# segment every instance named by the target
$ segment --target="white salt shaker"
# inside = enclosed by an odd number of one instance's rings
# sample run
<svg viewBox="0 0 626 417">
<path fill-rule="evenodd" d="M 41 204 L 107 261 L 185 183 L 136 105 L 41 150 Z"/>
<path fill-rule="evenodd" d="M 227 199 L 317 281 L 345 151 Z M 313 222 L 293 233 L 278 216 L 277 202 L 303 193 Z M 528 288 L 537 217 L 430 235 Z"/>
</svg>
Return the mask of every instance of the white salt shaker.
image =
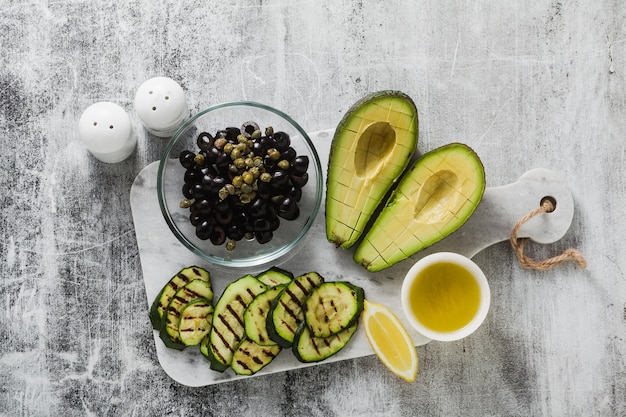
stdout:
<svg viewBox="0 0 626 417">
<path fill-rule="evenodd" d="M 88 107 L 83 113 L 79 121 L 79 136 L 86 147 L 92 155 L 103 162 L 110 163 L 116 163 L 122 161 L 132 154 L 136 147 L 137 139 L 133 132 L 128 114 L 124 109 L 115 103 L 107 102 L 98 102 Z"/>
<path fill-rule="evenodd" d="M 188 111 L 185 92 L 177 82 L 167 77 L 154 77 L 144 82 L 138 89 L 135 96 L 135 109 L 143 125 L 147 131 L 158 137 L 171 137 L 187 117 Z"/>
</svg>

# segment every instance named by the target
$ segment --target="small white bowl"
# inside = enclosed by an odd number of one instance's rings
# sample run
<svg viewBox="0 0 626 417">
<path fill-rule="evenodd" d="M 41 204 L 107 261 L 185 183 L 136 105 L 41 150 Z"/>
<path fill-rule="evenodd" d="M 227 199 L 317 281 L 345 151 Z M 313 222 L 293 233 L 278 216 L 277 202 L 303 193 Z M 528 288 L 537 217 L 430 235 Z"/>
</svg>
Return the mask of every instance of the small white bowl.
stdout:
<svg viewBox="0 0 626 417">
<path fill-rule="evenodd" d="M 455 341 L 468 336 L 478 329 L 483 322 L 488 312 L 490 304 L 490 290 L 487 279 L 481 269 L 472 261 L 468 258 L 459 254 L 450 252 L 440 252 L 426 256 L 415 263 L 407 273 L 403 282 L 401 293 L 401 300 L 403 309 L 407 319 L 417 332 L 426 337 L 432 340 L 443 341 Z M 438 263 L 451 263 L 461 267 L 470 273 L 477 283 L 479 288 L 480 298 L 479 305 L 477 311 L 470 321 L 464 326 L 458 329 L 444 332 L 440 331 L 436 331 L 427 327 L 416 318 L 411 307 L 410 294 L 410 290 L 416 279 L 424 269 Z"/>
</svg>

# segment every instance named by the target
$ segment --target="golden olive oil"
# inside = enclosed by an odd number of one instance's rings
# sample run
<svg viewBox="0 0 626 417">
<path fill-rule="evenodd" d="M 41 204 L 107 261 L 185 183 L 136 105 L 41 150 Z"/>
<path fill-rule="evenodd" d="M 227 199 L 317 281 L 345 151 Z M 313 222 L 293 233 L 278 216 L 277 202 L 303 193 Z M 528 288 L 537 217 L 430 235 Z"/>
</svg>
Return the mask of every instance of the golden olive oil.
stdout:
<svg viewBox="0 0 626 417">
<path fill-rule="evenodd" d="M 410 287 L 409 292 L 410 307 L 415 318 L 426 327 L 437 332 L 451 332 L 461 329 L 470 323 L 478 311 L 481 297 L 479 284 L 470 272 L 462 266 L 449 262 L 440 262 L 428 266 L 420 272 Z"/>
</svg>

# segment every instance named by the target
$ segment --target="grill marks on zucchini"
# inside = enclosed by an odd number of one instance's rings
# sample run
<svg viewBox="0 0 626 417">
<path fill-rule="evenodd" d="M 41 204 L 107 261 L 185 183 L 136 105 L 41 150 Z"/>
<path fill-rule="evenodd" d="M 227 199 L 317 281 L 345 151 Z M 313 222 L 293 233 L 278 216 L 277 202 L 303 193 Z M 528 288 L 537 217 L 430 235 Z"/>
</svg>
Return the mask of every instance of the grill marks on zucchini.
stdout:
<svg viewBox="0 0 626 417">
<path fill-rule="evenodd" d="M 278 285 L 268 289 L 264 292 L 258 295 L 249 305 L 244 314 L 244 325 L 247 338 L 259 345 L 264 346 L 273 346 L 277 344 L 275 341 L 271 340 L 267 330 L 267 317 L 271 308 L 271 303 L 283 289 L 286 285 Z"/>
<path fill-rule="evenodd" d="M 190 282 L 197 279 L 210 282 L 210 273 L 204 269 L 197 266 L 191 266 L 181 270 L 168 281 L 155 299 L 151 307 L 149 315 L 152 326 L 155 330 L 159 330 L 162 326 L 161 320 L 162 320 L 164 313 L 172 298 L 178 290 L 186 285 Z M 211 294 L 210 300 L 212 301 L 213 295 Z"/>
<path fill-rule="evenodd" d="M 325 337 L 317 337 L 313 336 L 306 322 L 302 322 L 298 328 L 295 336 L 294 343 L 292 347 L 292 351 L 295 357 L 300 361 L 305 363 L 318 362 L 328 358 L 343 349 L 356 331 L 358 324 L 355 324 L 335 334 Z"/>
<path fill-rule="evenodd" d="M 253 375 L 269 364 L 281 351 L 281 347 L 277 345 L 269 346 L 262 346 L 249 339 L 244 339 L 234 354 L 231 366 L 234 372 L 239 375 Z"/>
<path fill-rule="evenodd" d="M 272 302 L 266 324 L 269 336 L 274 341 L 283 347 L 291 347 L 298 326 L 304 319 L 304 302 L 312 290 L 319 285 L 324 282 L 324 278 L 316 272 L 310 272 L 293 279 Z"/>
<path fill-rule="evenodd" d="M 209 337 L 209 346 L 211 365 L 213 369 L 222 371 L 231 364 L 235 350 L 244 338 L 245 334 L 243 315 L 248 306 L 257 295 L 265 291 L 267 286 L 251 275 L 246 275 L 227 286 L 215 307 L 215 311 L 211 331 Z"/>
<path fill-rule="evenodd" d="M 314 289 L 306 300 L 305 311 L 305 318 L 311 332 L 314 337 L 325 338 L 352 326 L 359 318 L 364 306 L 364 294 L 363 289 L 348 282 L 343 282 L 325 282 Z"/>
</svg>

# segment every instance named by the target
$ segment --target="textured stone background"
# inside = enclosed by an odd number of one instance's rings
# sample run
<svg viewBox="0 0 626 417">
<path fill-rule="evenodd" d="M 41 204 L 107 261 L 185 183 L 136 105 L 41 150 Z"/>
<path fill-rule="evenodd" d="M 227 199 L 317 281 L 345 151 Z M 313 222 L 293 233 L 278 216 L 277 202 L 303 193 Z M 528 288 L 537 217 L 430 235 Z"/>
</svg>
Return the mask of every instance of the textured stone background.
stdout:
<svg viewBox="0 0 626 417">
<path fill-rule="evenodd" d="M 170 415 L 439 416 L 621 416 L 626 414 L 626 262 L 623 254 L 625 190 L 626 79 L 626 6 L 622 0 L 452 1 L 433 0 L 369 2 L 293 0 L 151 1 L 44 1 L 0 0 L 0 409 L 1 416 Z M 590 265 L 585 272 L 568 265 L 543 273 L 520 269 L 508 244 L 494 245 L 474 258 L 490 277 L 493 301 L 485 326 L 465 341 L 419 347 L 421 371 L 415 383 L 407 384 L 390 374 L 374 356 L 203 388 L 188 388 L 171 381 L 159 366 L 147 314 L 147 305 L 130 211 L 129 192 L 133 179 L 144 166 L 160 157 L 165 141 L 146 135 L 132 109 L 133 93 L 142 82 L 155 75 L 171 76 L 184 86 L 193 112 L 219 102 L 244 99 L 264 102 L 284 110 L 310 131 L 333 128 L 352 103 L 370 91 L 399 88 L 413 97 L 420 111 L 420 153 L 455 140 L 470 144 L 483 159 L 490 187 L 512 182 L 531 167 L 547 167 L 562 173 L 571 188 L 578 208 L 570 231 L 560 243 L 530 249 L 540 259 L 573 245 L 586 255 Z M 84 108 L 96 101 L 114 101 L 129 111 L 139 139 L 137 151 L 125 162 L 109 166 L 91 158 L 79 141 L 76 124 Z"/>
</svg>

